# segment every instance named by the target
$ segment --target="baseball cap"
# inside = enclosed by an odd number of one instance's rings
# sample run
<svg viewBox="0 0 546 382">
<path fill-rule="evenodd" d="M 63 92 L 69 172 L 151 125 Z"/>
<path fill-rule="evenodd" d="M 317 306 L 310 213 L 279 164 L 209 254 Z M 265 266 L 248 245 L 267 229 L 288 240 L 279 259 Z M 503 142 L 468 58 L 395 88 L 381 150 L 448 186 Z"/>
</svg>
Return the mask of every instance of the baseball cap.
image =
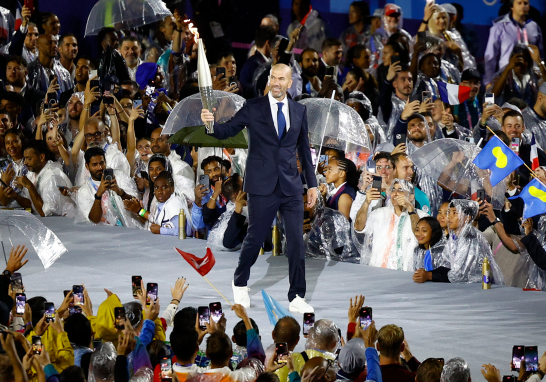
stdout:
<svg viewBox="0 0 546 382">
<path fill-rule="evenodd" d="M 342 370 L 346 373 L 351 374 L 357 371 L 363 371 L 366 365 L 365 359 L 366 361 L 365 346 L 364 341 L 360 338 L 354 338 L 349 341 L 341 348 L 338 359 L 339 364 Z"/>
<path fill-rule="evenodd" d="M 546 82 L 543 82 L 539 89 L 539 90 L 542 94 L 546 94 Z"/>
<path fill-rule="evenodd" d="M 508 109 L 517 112 L 522 115 L 522 113 L 520 109 L 516 106 L 507 102 L 505 102 L 501 107 L 501 109 Z"/>
<path fill-rule="evenodd" d="M 373 14 L 367 17 L 371 18 L 382 18 L 383 8 L 376 8 L 373 13 Z"/>
<path fill-rule="evenodd" d="M 461 81 L 468 81 L 472 79 L 481 79 L 481 76 L 479 72 L 474 68 L 471 68 L 464 70 L 461 75 Z"/>
<path fill-rule="evenodd" d="M 399 16 L 401 15 L 401 11 L 400 7 L 395 4 L 387 4 L 385 7 L 385 12 L 384 12 L 386 16 L 394 17 Z"/>
<path fill-rule="evenodd" d="M 451 4 L 447 3 L 448 4 L 443 4 L 441 5 L 448 14 L 457 15 L 458 13 L 456 8 Z"/>
</svg>

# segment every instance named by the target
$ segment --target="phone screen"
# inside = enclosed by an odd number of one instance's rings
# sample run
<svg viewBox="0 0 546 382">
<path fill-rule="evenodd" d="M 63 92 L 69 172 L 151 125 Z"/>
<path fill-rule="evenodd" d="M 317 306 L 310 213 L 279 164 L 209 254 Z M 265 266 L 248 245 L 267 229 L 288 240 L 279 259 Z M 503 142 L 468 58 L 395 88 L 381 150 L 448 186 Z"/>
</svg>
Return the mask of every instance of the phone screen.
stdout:
<svg viewBox="0 0 546 382">
<path fill-rule="evenodd" d="M 206 329 L 206 323 L 209 323 L 210 317 L 210 312 L 209 307 L 203 306 L 199 306 L 198 309 L 199 322 L 199 326 L 202 330 Z"/>
<path fill-rule="evenodd" d="M 527 347 L 526 345 L 525 350 L 525 361 L 526 371 L 537 371 L 538 369 L 538 351 L 537 346 L 531 346 Z"/>
<path fill-rule="evenodd" d="M 74 305 L 84 305 L 84 299 L 83 286 L 81 285 L 75 285 L 74 284 L 72 292 L 73 290 Z"/>
<path fill-rule="evenodd" d="M 50 302 L 45 302 L 44 305 L 45 308 L 46 322 L 54 322 L 55 320 L 55 308 L 54 303 Z"/>
<path fill-rule="evenodd" d="M 16 296 L 16 314 L 21 315 L 23 315 L 25 311 L 26 297 L 27 296 L 23 293 L 17 293 Z"/>
<path fill-rule="evenodd" d="M 310 329 L 314 326 L 315 320 L 315 314 L 313 313 L 304 313 L 303 316 L 303 334 L 306 335 L 308 334 Z"/>
<path fill-rule="evenodd" d="M 370 307 L 362 307 L 359 312 L 360 320 L 360 322 L 362 329 L 366 329 L 371 325 L 372 321 L 372 308 Z"/>
<path fill-rule="evenodd" d="M 495 101 L 495 98 L 494 93 L 486 93 L 484 99 L 485 103 L 490 106 L 490 105 L 494 105 Z"/>
<path fill-rule="evenodd" d="M 316 164 L 316 149 L 312 147 L 310 148 L 311 154 L 311 155 L 313 166 L 317 165 Z"/>
<path fill-rule="evenodd" d="M 114 309 L 115 321 L 115 328 L 119 330 L 123 330 L 125 327 L 125 320 L 126 316 L 125 309 L 124 307 L 117 307 Z"/>
<path fill-rule="evenodd" d="M 511 143 L 511 148 L 515 153 L 519 153 L 520 145 L 520 139 L 518 138 L 512 138 Z"/>
<path fill-rule="evenodd" d="M 18 291 L 22 293 L 23 286 L 22 277 L 21 273 L 16 272 L 11 275 L 11 279 L 12 289 Z"/>
<path fill-rule="evenodd" d="M 69 309 L 69 314 L 71 315 L 81 313 L 83 313 L 81 306 L 70 306 Z"/>
<path fill-rule="evenodd" d="M 156 301 L 158 296 L 158 284 L 156 283 L 148 283 L 147 286 L 147 305 L 150 305 L 151 301 Z"/>
<path fill-rule="evenodd" d="M 209 307 L 210 317 L 217 323 L 218 323 L 222 316 L 222 307 L 220 302 L 209 303 Z"/>
<path fill-rule="evenodd" d="M 140 276 L 132 276 L 132 289 L 133 297 L 137 298 L 138 296 L 138 291 L 142 290 L 141 289 L 141 285 L 142 277 Z"/>
<path fill-rule="evenodd" d="M 276 363 L 279 364 L 287 364 L 288 362 L 288 348 L 287 343 L 277 343 L 275 344 L 276 350 Z"/>
<path fill-rule="evenodd" d="M 162 358 L 160 362 L 161 374 L 161 380 L 164 381 L 171 381 L 172 379 L 172 362 L 170 358 L 166 357 Z"/>
<path fill-rule="evenodd" d="M 32 349 L 34 354 L 40 355 L 42 352 L 42 347 L 41 336 L 32 336 Z"/>
</svg>

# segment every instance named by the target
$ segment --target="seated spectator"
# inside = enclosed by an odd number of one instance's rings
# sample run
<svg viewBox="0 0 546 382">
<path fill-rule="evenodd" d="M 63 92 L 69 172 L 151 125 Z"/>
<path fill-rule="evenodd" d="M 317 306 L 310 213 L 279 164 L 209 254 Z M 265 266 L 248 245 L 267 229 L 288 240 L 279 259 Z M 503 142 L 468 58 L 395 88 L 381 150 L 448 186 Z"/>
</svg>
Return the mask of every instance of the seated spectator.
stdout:
<svg viewBox="0 0 546 382">
<path fill-rule="evenodd" d="M 356 190 L 358 187 L 358 183 L 361 173 L 357 171 L 355 164 L 351 161 L 342 157 L 330 160 L 325 169 L 326 182 L 333 185 L 335 187 L 332 191 L 328 192 L 326 185 L 321 185 L 320 190 L 324 199 L 326 200 L 326 206 L 332 209 L 340 211 L 349 220 L 352 203 L 356 196 Z"/>
<path fill-rule="evenodd" d="M 63 172 L 60 164 L 52 161 L 53 157 L 47 148 L 43 141 L 34 141 L 24 150 L 25 164 L 30 172 L 26 175 L 21 176 L 16 178 L 16 182 L 19 188 L 26 188 L 32 202 L 33 210 L 41 216 L 62 216 L 71 218 L 75 217 L 76 207 L 74 201 L 68 196 L 62 194 L 73 187 L 67 175 Z"/>
<path fill-rule="evenodd" d="M 122 226 L 132 228 L 142 228 L 141 223 L 136 219 L 136 215 L 132 215 L 123 208 L 123 200 L 128 200 L 136 197 L 136 195 L 130 195 L 124 190 L 122 185 L 118 185 L 115 174 L 111 180 L 105 179 L 103 173 L 106 168 L 106 163 L 104 151 L 99 147 L 92 147 L 86 151 L 84 158 L 86 169 L 90 174 L 90 179 L 80 186 L 76 198 L 76 203 L 79 215 L 79 220 L 90 222 L 97 224 L 104 224 L 114 226 Z"/>
<path fill-rule="evenodd" d="M 404 331 L 399 327 L 393 324 L 384 326 L 378 331 L 377 343 L 376 347 L 380 355 L 379 361 L 380 363 L 382 380 L 385 382 L 414 382 L 418 368 L 420 364 L 411 352 L 404 337 Z M 401 365 L 401 356 L 406 362 L 407 368 Z"/>
<path fill-rule="evenodd" d="M 423 217 L 417 224 L 415 231 L 416 238 L 419 244 L 414 251 L 414 268 L 415 272 L 413 276 L 413 280 L 418 283 L 429 281 L 441 281 L 439 280 L 434 280 L 434 275 L 439 272 L 435 269 L 442 267 L 444 263 L 443 252 L 445 246 L 447 242 L 439 222 L 434 217 Z"/>
<path fill-rule="evenodd" d="M 389 191 L 391 196 L 390 202 L 384 207 L 368 212 L 370 203 L 374 200 L 378 200 L 381 196 L 379 190 L 370 187 L 366 193 L 366 198 L 356 217 L 354 228 L 357 233 L 363 234 L 363 256 L 360 262 L 372 266 L 409 271 L 413 270 L 413 249 L 418 245 L 413 233 L 418 221 L 427 214 L 415 208 L 413 185 L 405 180 L 394 179 L 393 185 Z"/>
<path fill-rule="evenodd" d="M 5 207 L 15 207 L 32 208 L 32 203 L 29 197 L 27 189 L 17 187 L 16 182 L 16 178 L 28 174 L 28 169 L 24 162 L 24 150 L 26 147 L 26 140 L 22 132 L 12 129 L 8 129 L 4 135 L 5 149 L 8 155 L 8 160 L 2 164 L 1 175 L 2 187 L 0 187 L 0 204 Z"/>
</svg>

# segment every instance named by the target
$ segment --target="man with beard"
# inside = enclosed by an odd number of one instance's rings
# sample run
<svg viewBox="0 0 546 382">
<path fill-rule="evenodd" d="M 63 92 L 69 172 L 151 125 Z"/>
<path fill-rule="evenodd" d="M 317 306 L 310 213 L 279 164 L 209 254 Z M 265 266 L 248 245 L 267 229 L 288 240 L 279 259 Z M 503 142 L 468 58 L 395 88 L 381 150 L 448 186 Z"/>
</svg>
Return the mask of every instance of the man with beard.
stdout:
<svg viewBox="0 0 546 382">
<path fill-rule="evenodd" d="M 16 51 L 18 48 L 19 41 L 24 40 L 22 50 L 20 56 L 28 63 L 34 61 L 38 55 L 36 48 L 36 41 L 39 35 L 38 29 L 35 23 L 28 22 L 31 15 L 31 13 L 29 9 L 24 6 L 21 13 L 22 19 L 22 25 L 15 33 L 12 41 L 1 48 L 0 51 L 5 54 L 18 54 L 12 49 L 12 45 Z"/>
<path fill-rule="evenodd" d="M 222 185 L 225 178 L 225 170 L 221 163 L 222 159 L 217 156 L 209 156 L 202 161 L 201 166 L 205 175 L 208 176 L 210 188 L 202 184 L 198 184 L 195 188 L 195 202 L 192 207 L 192 225 L 197 231 L 202 231 L 206 228 L 210 230 L 226 210 L 227 199 L 222 194 Z"/>
<path fill-rule="evenodd" d="M 256 70 L 262 65 L 270 61 L 272 42 L 276 35 L 275 31 L 273 27 L 261 26 L 255 33 L 256 52 L 250 57 L 246 61 L 241 70 L 240 79 L 243 89 L 244 95 L 247 99 L 256 97 L 256 93 L 253 84 Z"/>
<path fill-rule="evenodd" d="M 317 77 L 319 66 L 319 56 L 317 51 L 311 48 L 307 48 L 301 53 L 300 60 L 299 64 L 302 70 L 302 79 L 303 83 L 302 88 L 302 93 L 306 94 L 310 94 L 311 96 L 316 97 L 322 86 L 322 81 Z"/>
<path fill-rule="evenodd" d="M 33 141 L 27 147 L 24 152 L 24 161 L 30 172 L 16 179 L 17 184 L 21 188 L 23 187 L 27 189 L 31 199 L 33 208 L 41 217 L 52 216 L 63 216 L 71 218 L 75 217 L 75 204 L 69 196 L 64 196 L 61 192 L 60 187 L 68 189 L 72 188 L 72 184 L 59 163 L 52 161 L 51 154 L 46 144 L 42 141 Z"/>
<path fill-rule="evenodd" d="M 122 226 L 132 228 L 143 228 L 140 223 L 131 212 L 125 210 L 123 200 L 128 200 L 134 198 L 137 192 L 130 194 L 117 184 L 119 180 L 114 175 L 112 178 L 104 176 L 104 172 L 107 167 L 103 149 L 95 146 L 88 149 L 85 154 L 85 168 L 89 175 L 79 189 L 76 198 L 76 204 L 80 215 L 80 219 L 97 224 L 103 224 L 115 226 Z"/>
<path fill-rule="evenodd" d="M 142 62 L 140 58 L 141 52 L 140 45 L 136 37 L 129 36 L 122 38 L 120 47 L 119 51 L 124 59 L 130 76 L 131 80 L 136 81 L 136 72 L 138 67 Z"/>
<path fill-rule="evenodd" d="M 61 105 L 64 104 L 71 98 L 72 94 L 79 92 L 85 92 L 86 86 L 89 79 L 89 71 L 95 69 L 93 62 L 87 57 L 81 56 L 75 63 L 74 70 L 74 76 L 75 84 L 74 88 L 62 93 L 59 102 Z"/>
<path fill-rule="evenodd" d="M 59 48 L 58 48 L 60 55 L 60 62 L 65 69 L 71 74 L 71 78 L 74 79 L 76 67 L 74 61 L 78 53 L 78 43 L 76 37 L 72 33 L 68 33 L 61 36 L 59 42 Z"/>
<path fill-rule="evenodd" d="M 28 65 L 28 84 L 32 87 L 40 90 L 46 93 L 52 79 L 56 76 L 60 92 L 63 92 L 73 88 L 73 82 L 69 72 L 55 58 L 57 54 L 57 38 L 51 34 L 47 33 L 40 36 L 37 41 L 37 46 L 39 53 L 39 57 Z"/>
<path fill-rule="evenodd" d="M 71 96 L 66 105 L 66 112 L 68 116 L 68 120 L 62 123 L 58 127 L 58 129 L 63 132 L 69 146 L 73 141 L 79 132 L 79 127 L 80 117 L 83 110 L 83 94 L 79 92 L 71 95 Z"/>
<path fill-rule="evenodd" d="M 335 38 L 327 38 L 322 44 L 322 57 L 319 61 L 318 77 L 323 81 L 326 74 L 326 69 L 330 67 L 334 67 L 334 71 L 333 76 L 335 82 L 341 85 L 341 71 L 339 67 L 342 57 L 343 53 L 342 42 Z"/>
</svg>

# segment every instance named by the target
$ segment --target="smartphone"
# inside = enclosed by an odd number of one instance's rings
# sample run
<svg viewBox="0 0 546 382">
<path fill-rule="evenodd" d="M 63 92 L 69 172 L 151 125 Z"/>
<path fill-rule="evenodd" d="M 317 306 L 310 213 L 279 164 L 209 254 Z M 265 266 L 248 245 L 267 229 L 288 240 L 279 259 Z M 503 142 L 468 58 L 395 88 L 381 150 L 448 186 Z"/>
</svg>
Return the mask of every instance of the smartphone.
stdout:
<svg viewBox="0 0 546 382">
<path fill-rule="evenodd" d="M 494 93 L 486 93 L 484 99 L 485 102 L 487 106 L 486 107 L 486 108 L 495 104 L 495 98 Z"/>
<path fill-rule="evenodd" d="M 279 41 L 278 48 L 278 50 L 280 53 L 285 52 L 289 44 L 289 39 L 284 37 Z"/>
<path fill-rule="evenodd" d="M 104 105 L 113 105 L 114 103 L 114 99 L 112 93 L 109 91 L 105 91 L 103 94 L 103 101 Z"/>
<path fill-rule="evenodd" d="M 234 85 L 237 86 L 238 77 L 236 76 L 232 76 L 234 77 L 229 77 L 229 81 L 228 79 L 229 85 L 230 87 Z"/>
<path fill-rule="evenodd" d="M 150 304 L 153 299 L 154 303 L 157 299 L 158 295 L 158 284 L 156 283 L 148 283 L 147 286 L 147 305 L 151 305 Z"/>
<path fill-rule="evenodd" d="M 115 323 L 115 328 L 119 330 L 124 330 L 125 326 L 125 321 L 126 315 L 125 308 L 123 307 L 117 307 L 114 309 Z"/>
<path fill-rule="evenodd" d="M 142 290 L 141 289 L 141 285 L 142 277 L 140 276 L 132 276 L 132 290 L 133 296 L 134 298 L 138 298 L 138 291 Z"/>
<path fill-rule="evenodd" d="M 475 141 L 473 137 L 465 137 L 465 141 L 466 141 L 470 143 L 475 144 Z"/>
<path fill-rule="evenodd" d="M 324 163 L 324 166 L 327 166 L 328 164 L 329 159 L 328 155 L 320 155 L 319 159 L 319 163 Z"/>
<path fill-rule="evenodd" d="M 313 313 L 304 313 L 303 316 L 303 333 L 304 335 L 308 335 L 310 329 L 314 326 L 315 320 L 315 314 Z"/>
<path fill-rule="evenodd" d="M 209 309 L 210 317 L 217 323 L 218 323 L 222 316 L 222 307 L 220 302 L 214 302 L 209 304 Z"/>
<path fill-rule="evenodd" d="M 206 189 L 210 189 L 210 180 L 209 175 L 205 174 L 203 174 L 199 176 L 199 183 L 200 185 L 204 185 Z"/>
<path fill-rule="evenodd" d="M 25 0 L 24 2 L 24 6 L 28 8 L 30 11 L 32 15 L 34 8 L 33 4 L 33 0 Z"/>
<path fill-rule="evenodd" d="M 137 99 L 133 101 L 133 108 L 135 108 L 135 109 L 142 105 L 142 101 L 141 99 Z"/>
<path fill-rule="evenodd" d="M 424 103 L 431 102 L 429 103 L 433 102 L 432 93 L 431 91 L 423 91 L 422 94 L 422 102 Z"/>
<path fill-rule="evenodd" d="M 391 56 L 391 65 L 395 63 L 399 63 L 400 61 L 400 56 L 398 54 Z"/>
<path fill-rule="evenodd" d="M 482 202 L 486 200 L 486 194 L 484 189 L 481 189 L 477 190 L 477 198 L 481 200 Z"/>
<path fill-rule="evenodd" d="M 333 77 L 334 75 L 334 71 L 335 67 L 331 66 L 327 66 L 325 70 L 325 76 L 329 76 Z"/>
<path fill-rule="evenodd" d="M 373 176 L 372 188 L 374 188 L 381 192 L 382 181 L 382 177 L 380 176 Z"/>
<path fill-rule="evenodd" d="M 362 307 L 359 311 L 360 322 L 361 328 L 365 330 L 366 329 L 371 325 L 372 321 L 372 308 L 370 307 Z"/>
<path fill-rule="evenodd" d="M 426 32 L 417 32 L 417 40 L 420 42 L 425 42 L 426 44 L 426 39 L 427 35 Z"/>
<path fill-rule="evenodd" d="M 42 347 L 41 336 L 32 336 L 32 346 L 33 354 L 41 355 L 42 351 Z"/>
<path fill-rule="evenodd" d="M 70 306 L 69 309 L 69 314 L 71 315 L 78 314 L 82 314 L 83 312 L 82 307 L 80 306 Z"/>
<path fill-rule="evenodd" d="M 288 362 L 288 357 L 289 355 L 287 343 L 277 343 L 275 344 L 276 352 L 276 363 L 279 364 L 287 364 Z"/>
<path fill-rule="evenodd" d="M 526 371 L 530 371 L 535 372 L 538 370 L 538 351 L 537 346 L 525 346 L 525 361 Z"/>
<path fill-rule="evenodd" d="M 54 322 L 55 320 L 55 308 L 54 303 L 50 302 L 45 302 L 44 304 L 45 310 L 46 322 Z"/>
<path fill-rule="evenodd" d="M 519 154 L 520 146 L 520 138 L 512 138 L 511 141 L 511 148 L 514 152 Z"/>
<path fill-rule="evenodd" d="M 504 375 L 502 381 L 505 382 L 516 382 L 517 380 L 515 376 L 510 375 L 506 375 L 505 377 Z"/>
<path fill-rule="evenodd" d="M 220 74 L 223 74 L 223 77 L 221 78 L 226 78 L 226 68 L 222 67 L 217 67 L 216 70 L 216 78 L 219 79 L 220 79 Z"/>
<path fill-rule="evenodd" d="M 114 176 L 114 170 L 110 168 L 106 168 L 103 172 L 103 179 L 105 180 L 109 180 L 109 181 L 113 180 Z"/>
<path fill-rule="evenodd" d="M 376 162 L 372 160 L 371 160 L 367 162 L 367 171 L 370 173 L 376 173 Z"/>
<path fill-rule="evenodd" d="M 99 351 L 102 346 L 103 343 L 101 339 L 96 339 L 98 340 L 93 340 L 93 351 Z"/>
<path fill-rule="evenodd" d="M 76 305 L 84 305 L 85 301 L 84 300 L 83 286 L 81 285 L 74 285 L 72 290 L 73 294 L 73 299 L 74 297 L 73 304 Z"/>
<path fill-rule="evenodd" d="M 172 381 L 172 362 L 170 358 L 168 357 L 163 357 L 160 362 L 160 368 L 161 372 L 160 377 L 161 377 L 161 381 Z"/>
<path fill-rule="evenodd" d="M 26 297 L 27 296 L 23 293 L 16 293 L 15 297 L 16 307 L 16 314 L 19 315 L 23 315 L 25 311 Z"/>
<path fill-rule="evenodd" d="M 17 272 L 15 272 L 11 275 L 11 279 L 12 289 L 16 291 L 16 293 L 22 293 L 23 291 L 23 286 L 22 277 L 21 273 Z"/>
<path fill-rule="evenodd" d="M 97 77 L 97 70 L 91 70 L 89 74 L 90 82 L 90 89 L 97 87 L 97 91 L 100 91 L 100 78 L 96 77 L 98 78 L 93 79 L 96 75 Z"/>
<path fill-rule="evenodd" d="M 395 137 L 394 145 L 395 147 L 402 143 L 405 144 L 406 144 L 406 134 L 396 134 Z"/>
<path fill-rule="evenodd" d="M 429 4 L 434 4 L 435 2 L 435 0 L 426 0 L 426 3 Z"/>
<path fill-rule="evenodd" d="M 89 78 L 92 79 L 93 79 L 93 78 L 98 76 L 98 70 L 90 70 L 89 73 Z"/>
<path fill-rule="evenodd" d="M 205 306 L 199 306 L 198 309 L 199 322 L 199 326 L 201 330 L 205 330 L 206 328 L 206 323 L 209 323 L 210 316 L 210 312 L 209 307 Z"/>
</svg>

